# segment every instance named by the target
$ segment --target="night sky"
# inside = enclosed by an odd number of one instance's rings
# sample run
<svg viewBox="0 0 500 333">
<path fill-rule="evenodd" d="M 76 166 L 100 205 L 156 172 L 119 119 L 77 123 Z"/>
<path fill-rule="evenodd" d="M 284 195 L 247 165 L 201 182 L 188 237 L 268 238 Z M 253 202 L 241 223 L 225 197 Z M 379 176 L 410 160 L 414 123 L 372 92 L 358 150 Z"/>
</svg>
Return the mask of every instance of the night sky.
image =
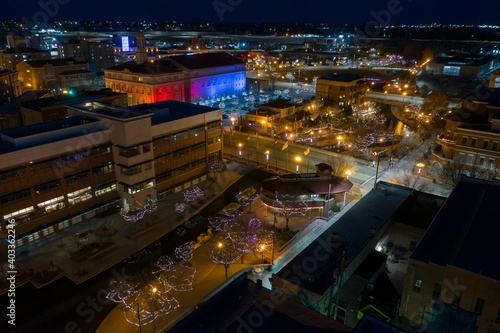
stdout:
<svg viewBox="0 0 500 333">
<path fill-rule="evenodd" d="M 138 21 L 143 20 L 154 21 L 202 22 L 225 23 L 270 22 L 281 23 L 328 23 L 332 24 L 349 23 L 363 24 L 374 20 L 373 13 L 387 10 L 390 5 L 394 8 L 390 18 L 390 23 L 415 23 L 500 24 L 500 0 L 482 0 L 478 1 L 466 0 L 308 0 L 301 1 L 289 0 L 182 0 L 178 1 L 166 0 L 18 0 L 3 0 L 0 9 L 0 18 L 5 19 L 26 17 L 30 20 L 41 11 L 56 20 L 93 20 Z M 52 4 L 45 11 L 38 3 Z M 54 10 L 54 3 L 58 4 L 58 9 Z M 383 16 L 382 21 L 387 21 Z"/>
</svg>

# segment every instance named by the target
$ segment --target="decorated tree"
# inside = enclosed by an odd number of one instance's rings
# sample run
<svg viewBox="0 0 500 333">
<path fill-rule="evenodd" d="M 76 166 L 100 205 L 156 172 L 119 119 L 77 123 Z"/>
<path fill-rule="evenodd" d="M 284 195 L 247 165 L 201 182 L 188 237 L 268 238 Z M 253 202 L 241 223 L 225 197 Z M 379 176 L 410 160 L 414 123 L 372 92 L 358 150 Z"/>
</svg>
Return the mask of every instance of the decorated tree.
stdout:
<svg viewBox="0 0 500 333">
<path fill-rule="evenodd" d="M 224 237 L 226 235 L 222 235 L 215 240 L 214 245 L 210 257 L 214 263 L 222 264 L 224 267 L 226 280 L 228 277 L 228 267 L 239 259 L 241 255 L 241 251 L 237 247 L 230 238 Z"/>
<path fill-rule="evenodd" d="M 120 213 L 125 220 L 134 223 L 140 220 L 144 217 L 146 213 L 151 213 L 157 210 L 157 200 L 152 198 L 147 198 L 145 204 L 143 205 L 138 202 L 134 204 L 129 204 L 121 208 Z"/>
<path fill-rule="evenodd" d="M 277 208 L 281 214 L 285 217 L 285 230 L 289 230 L 289 221 L 292 216 L 304 216 L 307 214 L 308 208 L 307 204 L 306 204 L 298 193 L 285 193 L 284 191 L 281 193 L 277 191 L 275 193 L 275 199 L 272 205 Z"/>
<path fill-rule="evenodd" d="M 156 264 L 157 268 L 153 273 L 154 279 L 150 273 L 142 272 L 134 276 L 127 276 L 121 279 L 110 281 L 110 290 L 106 297 L 113 302 L 123 304 L 122 310 L 125 318 L 129 323 L 140 326 L 154 322 L 156 318 L 168 314 L 180 306 L 178 301 L 173 294 L 177 292 L 192 290 L 192 283 L 196 270 L 188 265 L 178 265 L 168 257 L 164 256 L 159 258 Z"/>
<path fill-rule="evenodd" d="M 261 245 L 267 246 L 272 243 L 272 239 L 273 231 L 262 223 L 261 219 L 253 218 L 247 221 L 242 219 L 234 220 L 230 223 L 227 226 L 223 233 L 227 234 L 227 238 L 229 238 L 241 253 L 241 263 L 243 263 L 243 259 L 245 254 L 258 251 L 263 246 Z"/>
<path fill-rule="evenodd" d="M 258 198 L 259 197 L 257 192 L 254 188 L 250 186 L 236 195 L 236 197 L 240 205 L 243 207 L 249 206 L 248 214 L 252 212 L 251 207 L 252 203 L 254 203 Z"/>
</svg>

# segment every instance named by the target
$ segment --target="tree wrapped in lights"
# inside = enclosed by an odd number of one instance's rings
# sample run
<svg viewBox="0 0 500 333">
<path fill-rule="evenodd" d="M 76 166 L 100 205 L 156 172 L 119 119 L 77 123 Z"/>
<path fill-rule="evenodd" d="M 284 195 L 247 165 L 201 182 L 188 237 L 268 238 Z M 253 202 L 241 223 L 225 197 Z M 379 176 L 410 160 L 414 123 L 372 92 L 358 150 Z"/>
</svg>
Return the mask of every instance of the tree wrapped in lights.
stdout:
<svg viewBox="0 0 500 333">
<path fill-rule="evenodd" d="M 194 187 L 193 190 L 187 190 L 183 192 L 185 202 L 191 202 L 195 200 L 197 200 L 195 199 L 204 195 L 204 192 L 198 187 Z"/>
<path fill-rule="evenodd" d="M 185 204 L 183 203 L 175 203 L 175 212 L 180 213 L 180 214 L 184 212 L 185 210 Z"/>
<path fill-rule="evenodd" d="M 192 283 L 196 270 L 185 265 L 178 265 L 168 257 L 164 256 L 158 259 L 157 264 L 158 270 L 152 273 L 155 277 L 152 281 L 144 282 L 150 277 L 141 274 L 136 276 L 110 281 L 110 290 L 106 298 L 116 303 L 123 303 L 122 309 L 126 320 L 130 323 L 139 326 L 146 325 L 152 322 L 157 318 L 167 314 L 179 307 L 179 302 L 173 295 L 174 292 L 192 290 Z"/>
<path fill-rule="evenodd" d="M 226 280 L 228 277 L 228 267 L 241 257 L 241 252 L 229 238 L 222 236 L 215 240 L 213 249 L 210 255 L 211 259 L 214 263 L 222 264 L 224 267 Z"/>
<path fill-rule="evenodd" d="M 305 202 L 301 199 L 297 199 L 297 194 L 279 193 L 277 190 L 275 193 L 275 199 L 272 206 L 276 207 L 285 218 L 286 223 L 285 226 L 285 230 L 289 230 L 289 221 L 292 216 L 305 216 L 307 213 L 309 208 Z"/>
<path fill-rule="evenodd" d="M 258 198 L 259 197 L 257 191 L 251 186 L 250 186 L 236 195 L 236 197 L 240 205 L 243 207 L 249 206 L 248 214 L 249 213 L 251 213 L 251 206 Z"/>
<path fill-rule="evenodd" d="M 188 242 L 179 246 L 175 249 L 175 257 L 179 259 L 188 262 L 192 260 L 194 251 L 193 250 Z"/>
<path fill-rule="evenodd" d="M 267 246 L 271 244 L 273 232 L 264 225 L 260 219 L 256 218 L 253 218 L 248 221 L 231 221 L 224 232 L 227 236 L 239 250 L 241 253 L 241 263 L 243 263 L 244 255 L 252 252 L 259 251 L 262 245 Z"/>
<path fill-rule="evenodd" d="M 162 256 L 158 259 L 157 264 L 159 270 L 154 272 L 153 273 L 157 279 L 160 284 L 165 287 L 172 291 L 187 291 L 192 290 L 192 283 L 197 269 L 185 264 L 176 264 L 170 257 L 166 256 Z"/>
<path fill-rule="evenodd" d="M 126 221 L 131 222 L 136 222 L 144 217 L 146 213 L 151 213 L 157 210 L 157 199 L 147 198 L 144 205 L 142 205 L 137 201 L 135 205 L 133 204 L 126 205 L 126 206 L 121 208 L 120 214 Z"/>
<path fill-rule="evenodd" d="M 225 168 L 225 165 L 223 161 L 217 160 L 219 161 L 214 161 L 209 164 L 209 170 L 214 173 L 213 174 L 214 178 L 216 177 L 216 173 L 218 172 L 222 172 Z"/>
</svg>

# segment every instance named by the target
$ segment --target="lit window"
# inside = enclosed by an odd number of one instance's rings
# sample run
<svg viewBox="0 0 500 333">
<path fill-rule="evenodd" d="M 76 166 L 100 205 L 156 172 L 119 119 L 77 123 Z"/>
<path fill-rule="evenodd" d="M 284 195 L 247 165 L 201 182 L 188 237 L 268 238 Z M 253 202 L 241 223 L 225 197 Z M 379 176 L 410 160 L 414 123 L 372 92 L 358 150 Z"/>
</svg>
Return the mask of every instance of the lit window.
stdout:
<svg viewBox="0 0 500 333">
<path fill-rule="evenodd" d="M 413 291 L 419 293 L 421 289 L 422 281 L 421 279 L 416 279 L 413 289 Z"/>
</svg>

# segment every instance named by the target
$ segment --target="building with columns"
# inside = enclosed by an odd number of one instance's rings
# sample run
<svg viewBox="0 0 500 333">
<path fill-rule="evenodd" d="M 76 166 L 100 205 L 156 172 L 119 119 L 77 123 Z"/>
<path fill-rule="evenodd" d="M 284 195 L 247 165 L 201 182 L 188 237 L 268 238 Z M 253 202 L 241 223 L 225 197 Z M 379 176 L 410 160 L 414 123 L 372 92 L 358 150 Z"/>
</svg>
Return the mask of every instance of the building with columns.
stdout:
<svg viewBox="0 0 500 333">
<path fill-rule="evenodd" d="M 144 103 L 153 103 L 166 100 L 174 100 L 195 103 L 210 102 L 214 103 L 218 100 L 229 98 L 235 95 L 241 95 L 245 90 L 246 72 L 244 63 L 238 59 L 224 52 L 194 54 L 165 57 L 155 62 L 148 62 L 148 54 L 146 48 L 146 43 L 143 33 L 138 33 L 137 38 L 137 47 L 135 57 L 136 61 L 127 62 L 108 68 L 104 70 L 106 87 L 116 92 L 126 93 L 129 98 L 129 106 Z"/>
<path fill-rule="evenodd" d="M 115 207 L 132 208 L 144 205 L 148 200 L 178 192 L 206 179 L 209 163 L 222 160 L 222 113 L 220 109 L 174 101 L 126 107 L 92 101 L 86 101 L 68 105 L 68 118 L 61 119 L 2 131 L 0 135 L 0 156 L 3 162 L 0 171 L 0 212 L 3 221 L 0 225 L 0 232 L 5 231 L 5 221 L 15 219 L 18 246 L 25 244 L 90 218 L 96 214 Z"/>
</svg>

